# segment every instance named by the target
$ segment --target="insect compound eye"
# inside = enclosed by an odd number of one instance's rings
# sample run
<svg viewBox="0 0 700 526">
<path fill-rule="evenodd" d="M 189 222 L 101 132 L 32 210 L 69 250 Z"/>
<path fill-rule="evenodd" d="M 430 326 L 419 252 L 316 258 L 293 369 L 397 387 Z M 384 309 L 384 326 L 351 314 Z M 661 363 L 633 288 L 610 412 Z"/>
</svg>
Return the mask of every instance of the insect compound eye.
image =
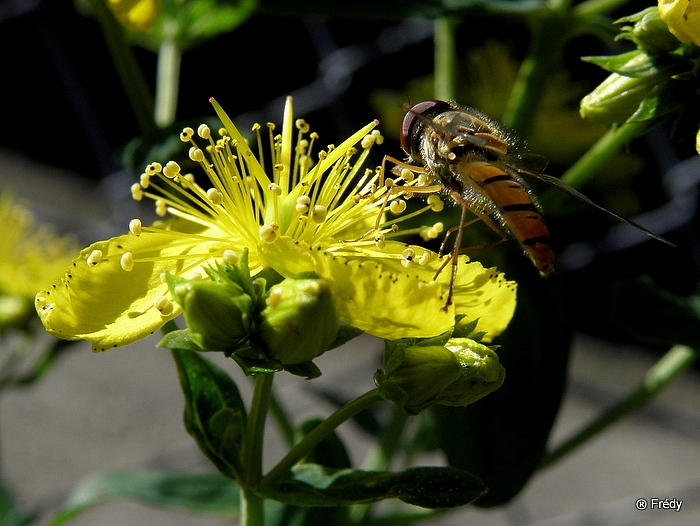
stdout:
<svg viewBox="0 0 700 526">
<path fill-rule="evenodd" d="M 408 109 L 403 121 L 400 133 L 400 140 L 403 150 L 410 155 L 414 155 L 413 140 L 413 133 L 415 124 L 423 118 L 428 118 L 427 114 L 434 113 L 438 113 L 442 110 L 450 108 L 450 103 L 440 100 L 428 100 L 417 103 Z"/>
</svg>

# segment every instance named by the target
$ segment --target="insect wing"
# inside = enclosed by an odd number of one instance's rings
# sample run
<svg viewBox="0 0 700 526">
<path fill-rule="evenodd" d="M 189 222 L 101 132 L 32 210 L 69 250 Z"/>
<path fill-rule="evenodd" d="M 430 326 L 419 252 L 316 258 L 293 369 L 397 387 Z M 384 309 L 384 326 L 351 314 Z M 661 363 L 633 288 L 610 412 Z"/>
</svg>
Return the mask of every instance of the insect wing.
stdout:
<svg viewBox="0 0 700 526">
<path fill-rule="evenodd" d="M 555 177 L 536 171 L 525 170 L 519 166 L 510 166 L 511 169 L 515 170 L 519 173 L 531 176 L 547 184 L 552 186 L 569 195 L 609 215 L 614 218 L 635 228 L 641 231 L 650 237 L 671 246 L 675 247 L 675 245 L 667 240 L 644 227 L 596 203 L 566 183 Z"/>
</svg>

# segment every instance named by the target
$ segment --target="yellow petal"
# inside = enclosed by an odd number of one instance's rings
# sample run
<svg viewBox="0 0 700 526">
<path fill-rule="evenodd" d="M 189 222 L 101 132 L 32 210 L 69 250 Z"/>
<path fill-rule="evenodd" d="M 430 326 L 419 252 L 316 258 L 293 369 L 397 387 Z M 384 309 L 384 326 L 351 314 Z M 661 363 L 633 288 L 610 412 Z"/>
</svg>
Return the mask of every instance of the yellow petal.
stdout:
<svg viewBox="0 0 700 526">
<path fill-rule="evenodd" d="M 658 5 L 660 15 L 662 19 L 667 25 L 671 33 L 682 42 L 692 42 L 697 45 L 700 45 L 700 0 L 659 0 Z"/>
<path fill-rule="evenodd" d="M 258 250 L 263 259 L 280 274 L 290 277 L 302 272 L 312 271 L 332 282 L 336 306 L 342 320 L 376 336 L 388 339 L 434 336 L 452 329 L 455 313 L 466 314 L 468 319 L 479 319 L 477 330 L 487 332 L 487 341 L 503 331 L 512 317 L 515 306 L 515 283 L 505 280 L 503 274 L 494 269 L 485 269 L 479 262 L 470 262 L 466 255 L 460 258 L 452 305 L 444 311 L 450 276 L 450 267 L 441 272 L 437 280 L 433 279 L 444 260 L 436 260 L 424 265 L 415 264 L 407 269 L 401 264 L 401 255 L 408 246 L 420 255 L 427 251 L 422 248 L 389 241 L 383 249 L 337 245 L 325 248 L 319 245 L 312 247 L 282 236 L 272 244 L 260 244 Z"/>
<path fill-rule="evenodd" d="M 95 243 L 83 250 L 62 279 L 58 280 L 47 290 L 37 294 L 35 302 L 38 313 L 47 330 L 59 338 L 73 340 L 84 339 L 93 343 L 93 352 L 128 344 L 145 337 L 157 330 L 166 322 L 179 314 L 180 308 L 173 303 L 171 312 L 167 308 L 163 314 L 153 306 L 159 297 L 168 297 L 166 284 L 161 281 L 161 274 L 166 271 L 191 276 L 200 271 L 201 264 L 207 260 L 207 254 L 221 249 L 220 243 L 209 241 L 194 242 L 192 238 L 183 238 L 189 242 L 185 243 L 176 234 L 143 232 L 140 236 L 130 234 Z M 121 258 L 125 252 L 130 252 L 138 261 L 130 272 L 122 269 Z M 89 256 L 101 251 L 101 258 Z M 186 254 L 192 255 L 187 260 L 181 257 Z"/>
</svg>

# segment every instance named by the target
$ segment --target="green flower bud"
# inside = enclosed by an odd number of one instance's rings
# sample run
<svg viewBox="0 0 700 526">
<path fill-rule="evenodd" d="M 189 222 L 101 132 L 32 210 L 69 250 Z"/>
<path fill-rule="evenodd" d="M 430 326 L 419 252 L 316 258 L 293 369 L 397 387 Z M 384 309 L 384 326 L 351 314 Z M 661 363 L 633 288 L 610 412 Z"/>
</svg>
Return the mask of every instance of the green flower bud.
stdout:
<svg viewBox="0 0 700 526">
<path fill-rule="evenodd" d="M 448 341 L 446 347 L 453 352 L 463 368 L 463 373 L 459 379 L 448 386 L 442 393 L 440 397 L 440 404 L 450 406 L 464 406 L 474 402 L 500 387 L 505 377 L 505 370 L 502 366 L 496 352 L 484 345 L 467 338 L 455 338 Z"/>
<path fill-rule="evenodd" d="M 634 25 L 621 27 L 623 32 L 617 37 L 617 40 L 622 39 L 632 40 L 638 48 L 648 53 L 653 54 L 666 52 L 674 50 L 679 46 L 680 42 L 670 31 L 666 23 L 661 17 L 657 6 L 652 6 L 634 15 L 617 20 L 616 23 L 631 23 Z"/>
<path fill-rule="evenodd" d="M 324 353 L 335 339 L 338 331 L 339 317 L 333 302 L 328 282 L 321 279 L 287 279 L 271 288 L 268 295 L 266 308 L 260 312 L 256 325 L 256 331 L 269 358 L 273 358 L 283 365 L 300 364 L 311 360 Z"/>
<path fill-rule="evenodd" d="M 661 66 L 648 55 L 640 52 L 635 54 L 617 70 L 623 73 L 613 72 L 592 92 L 584 97 L 581 102 L 580 111 L 582 118 L 594 123 L 612 124 L 624 122 L 635 113 L 644 99 L 652 90 L 656 86 L 676 73 L 676 63 L 671 61 Z M 602 60 L 588 60 L 605 66 Z M 613 61 L 618 57 L 613 57 L 609 60 Z"/>
<path fill-rule="evenodd" d="M 183 308 L 185 320 L 193 342 L 206 351 L 225 351 L 233 348 L 248 334 L 253 308 L 253 300 L 236 283 L 205 280 L 188 280 L 169 275 L 170 289 L 175 300 Z"/>
<path fill-rule="evenodd" d="M 458 380 L 463 372 L 458 360 L 454 354 L 444 347 L 440 346 L 399 346 L 393 349 L 385 351 L 384 360 L 384 370 L 376 372 L 373 378 L 379 391 L 384 398 L 392 401 L 403 408 L 408 414 L 417 414 L 424 409 L 438 402 L 441 393 L 453 382 Z M 387 348 L 392 344 L 387 341 Z"/>
<path fill-rule="evenodd" d="M 392 400 L 403 408 L 408 414 L 416 414 L 428 407 L 435 404 L 454 406 L 463 406 L 478 400 L 501 385 L 504 378 L 505 372 L 499 361 L 496 353 L 487 347 L 467 338 L 456 338 L 448 341 L 445 346 L 410 346 L 388 342 L 384 357 L 384 370 L 375 374 L 374 381 L 383 397 Z"/>
</svg>

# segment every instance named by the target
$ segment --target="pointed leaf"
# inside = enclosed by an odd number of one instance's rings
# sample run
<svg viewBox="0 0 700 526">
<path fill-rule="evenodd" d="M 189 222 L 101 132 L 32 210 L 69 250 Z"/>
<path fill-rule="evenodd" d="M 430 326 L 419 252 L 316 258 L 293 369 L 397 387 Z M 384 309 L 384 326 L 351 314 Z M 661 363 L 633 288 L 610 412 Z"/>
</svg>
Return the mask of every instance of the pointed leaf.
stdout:
<svg viewBox="0 0 700 526">
<path fill-rule="evenodd" d="M 450 508 L 466 504 L 478 498 L 486 492 L 486 488 L 478 478 L 464 471 L 455 468 L 427 467 L 411 468 L 402 472 L 372 472 L 347 469 L 334 469 L 314 464 L 303 464 L 293 467 L 287 479 L 275 482 L 271 487 L 261 488 L 261 492 L 266 497 L 290 504 L 302 506 L 345 506 L 353 504 L 366 504 L 389 498 L 397 498 L 407 503 L 427 508 Z"/>
<path fill-rule="evenodd" d="M 49 522 L 49 526 L 58 526 L 65 523 L 78 514 L 114 498 L 133 498 L 152 504 L 183 509 L 191 512 L 215 514 L 226 517 L 237 517 L 239 513 L 239 488 L 234 482 L 217 474 L 196 474 L 174 471 L 160 472 L 109 472 L 92 477 L 80 485 L 72 494 L 56 516 Z"/>
<path fill-rule="evenodd" d="M 224 475 L 235 479 L 240 472 L 240 461 L 239 457 L 240 441 L 246 422 L 246 410 L 236 385 L 226 372 L 204 358 L 198 353 L 186 350 L 174 349 L 172 354 L 177 366 L 180 382 L 185 398 L 184 424 L 187 430 L 193 437 L 204 454 Z"/>
</svg>

